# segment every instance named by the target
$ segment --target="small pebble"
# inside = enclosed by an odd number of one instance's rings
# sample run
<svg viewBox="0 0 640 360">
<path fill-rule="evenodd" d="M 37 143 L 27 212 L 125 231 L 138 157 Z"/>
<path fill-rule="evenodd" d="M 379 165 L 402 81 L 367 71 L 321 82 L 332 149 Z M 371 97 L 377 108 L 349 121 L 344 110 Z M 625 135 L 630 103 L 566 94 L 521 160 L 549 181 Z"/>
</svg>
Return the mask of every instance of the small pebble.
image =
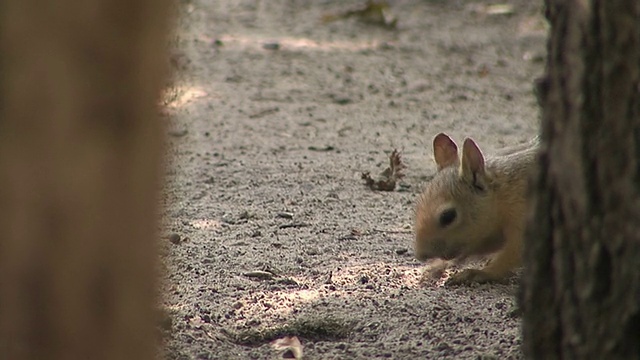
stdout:
<svg viewBox="0 0 640 360">
<path fill-rule="evenodd" d="M 234 225 L 237 221 L 230 215 L 224 215 L 221 220 L 222 220 L 223 223 Z"/>
<path fill-rule="evenodd" d="M 335 147 L 331 145 L 328 145 L 324 146 L 310 146 L 309 145 L 308 150 L 322 152 L 335 150 Z"/>
<path fill-rule="evenodd" d="M 277 42 L 272 42 L 270 43 L 266 43 L 262 45 L 263 49 L 270 50 L 279 50 L 280 48 L 280 44 Z"/>
<path fill-rule="evenodd" d="M 188 134 L 188 130 L 184 129 L 182 130 L 177 130 L 169 131 L 169 135 L 173 137 L 182 137 Z"/>
<path fill-rule="evenodd" d="M 408 249 L 406 248 L 395 249 L 396 254 L 401 255 L 406 254 L 408 251 Z"/>
<path fill-rule="evenodd" d="M 349 104 L 353 102 L 351 98 L 344 96 L 337 96 L 333 98 L 333 102 L 336 104 L 340 105 L 344 105 Z"/>
<path fill-rule="evenodd" d="M 179 244 L 181 242 L 181 238 L 179 234 L 175 233 L 172 233 L 169 237 L 170 242 L 174 244 Z"/>
<path fill-rule="evenodd" d="M 293 219 L 294 214 L 289 212 L 278 212 L 275 217 L 288 219 Z"/>
</svg>

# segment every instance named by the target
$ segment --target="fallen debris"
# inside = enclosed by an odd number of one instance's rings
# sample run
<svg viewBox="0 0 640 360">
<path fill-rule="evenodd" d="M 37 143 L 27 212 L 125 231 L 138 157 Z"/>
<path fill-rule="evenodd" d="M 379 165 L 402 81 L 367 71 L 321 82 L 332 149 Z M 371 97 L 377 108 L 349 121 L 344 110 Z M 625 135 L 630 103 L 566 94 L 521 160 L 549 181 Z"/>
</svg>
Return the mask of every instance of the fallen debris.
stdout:
<svg viewBox="0 0 640 360">
<path fill-rule="evenodd" d="M 277 227 L 281 229 L 294 228 L 298 228 L 307 227 L 311 225 L 307 223 L 289 223 L 287 224 L 282 224 Z"/>
<path fill-rule="evenodd" d="M 168 132 L 169 135 L 173 137 L 182 137 L 188 134 L 188 130 L 187 129 L 183 129 L 181 130 L 173 130 Z"/>
<path fill-rule="evenodd" d="M 278 212 L 276 215 L 277 218 L 292 219 L 293 219 L 294 215 L 293 213 L 289 212 Z"/>
<path fill-rule="evenodd" d="M 271 42 L 267 43 L 264 43 L 262 47 L 267 50 L 279 50 L 280 48 L 280 44 L 277 42 Z"/>
<path fill-rule="evenodd" d="M 396 28 L 398 19 L 391 14 L 387 1 L 374 1 L 370 0 L 365 3 L 353 8 L 340 12 L 326 14 L 321 18 L 322 23 L 328 23 L 333 21 L 355 17 L 364 22 L 367 23 L 380 26 L 391 29 Z"/>
<path fill-rule="evenodd" d="M 493 4 L 495 5 L 491 5 L 487 6 L 485 11 L 487 15 L 510 15 L 514 13 L 514 8 L 512 4 Z"/>
<path fill-rule="evenodd" d="M 282 358 L 302 359 L 303 353 L 303 348 L 299 339 L 295 336 L 286 336 L 286 337 L 274 340 L 270 343 L 272 348 L 277 351 L 283 351 Z"/>
<path fill-rule="evenodd" d="M 386 191 L 395 191 L 396 183 L 405 176 L 402 171 L 407 167 L 402 163 L 400 153 L 395 148 L 389 156 L 389 167 L 384 170 L 379 176 L 378 179 L 373 179 L 369 172 L 362 172 L 361 178 L 365 180 L 365 185 L 368 186 L 371 190 Z"/>
<path fill-rule="evenodd" d="M 170 242 L 177 245 L 178 244 L 182 241 L 182 239 L 180 235 L 176 233 L 171 233 L 168 238 Z"/>
<path fill-rule="evenodd" d="M 243 274 L 245 277 L 254 278 L 262 280 L 272 280 L 277 276 L 271 272 L 259 270 L 254 270 L 256 271 L 250 271 Z"/>
<path fill-rule="evenodd" d="M 322 152 L 331 151 L 335 150 L 335 147 L 331 145 L 321 146 L 313 146 L 313 145 L 308 147 L 308 150 Z"/>
<path fill-rule="evenodd" d="M 259 118 L 276 113 L 280 110 L 279 107 L 270 107 L 272 108 L 267 108 L 256 112 L 249 115 L 249 118 L 254 119 Z"/>
<path fill-rule="evenodd" d="M 508 16 L 514 14 L 515 10 L 513 4 L 504 3 L 506 4 L 496 4 L 490 5 L 478 4 L 474 4 L 470 5 L 471 11 L 479 15 L 484 16 Z"/>
</svg>

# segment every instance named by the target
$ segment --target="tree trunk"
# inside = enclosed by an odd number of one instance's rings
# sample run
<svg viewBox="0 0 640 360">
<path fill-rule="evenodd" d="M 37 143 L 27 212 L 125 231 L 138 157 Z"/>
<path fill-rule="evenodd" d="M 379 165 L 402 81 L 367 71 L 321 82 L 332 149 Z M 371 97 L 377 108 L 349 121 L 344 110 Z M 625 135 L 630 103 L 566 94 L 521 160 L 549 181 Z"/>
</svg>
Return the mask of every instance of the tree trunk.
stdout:
<svg viewBox="0 0 640 360">
<path fill-rule="evenodd" d="M 168 0 L 5 0 L 0 3 L 0 102 L 0 300 L 0 359 L 152 359 L 155 355 L 154 307 L 156 300 L 156 242 L 158 193 L 161 170 L 161 123 L 157 116 L 157 102 L 164 79 L 168 24 Z"/>
<path fill-rule="evenodd" d="M 543 118 L 539 170 L 532 184 L 533 199 L 525 249 L 523 316 L 524 354 L 532 359 L 640 359 L 640 42 L 640 2 L 636 0 L 546 0 L 547 16 L 551 24 L 546 75 L 539 84 Z"/>
</svg>

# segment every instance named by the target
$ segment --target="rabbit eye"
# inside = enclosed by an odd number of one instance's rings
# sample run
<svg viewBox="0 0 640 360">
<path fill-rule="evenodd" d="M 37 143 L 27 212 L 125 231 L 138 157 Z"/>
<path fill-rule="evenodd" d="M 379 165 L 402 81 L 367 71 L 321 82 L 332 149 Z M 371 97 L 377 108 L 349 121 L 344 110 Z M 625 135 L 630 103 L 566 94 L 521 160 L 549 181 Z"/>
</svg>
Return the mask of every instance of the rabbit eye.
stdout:
<svg viewBox="0 0 640 360">
<path fill-rule="evenodd" d="M 456 219 L 457 215 L 457 213 L 455 209 L 448 209 L 444 211 L 443 211 L 440 216 L 439 221 L 441 227 L 445 227 L 449 225 Z"/>
</svg>

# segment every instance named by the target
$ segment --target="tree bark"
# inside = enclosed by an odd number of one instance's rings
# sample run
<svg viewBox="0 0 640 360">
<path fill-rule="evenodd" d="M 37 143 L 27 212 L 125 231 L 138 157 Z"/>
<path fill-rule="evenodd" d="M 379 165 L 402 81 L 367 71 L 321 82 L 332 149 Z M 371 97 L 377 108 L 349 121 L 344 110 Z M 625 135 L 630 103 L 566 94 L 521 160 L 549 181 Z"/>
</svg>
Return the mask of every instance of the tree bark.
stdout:
<svg viewBox="0 0 640 360">
<path fill-rule="evenodd" d="M 0 359 L 150 359 L 155 357 L 156 253 L 155 248 L 161 166 L 161 121 L 157 117 L 157 101 L 164 80 L 168 23 L 168 0 L 5 0 L 0 6 L 0 207 Z"/>
<path fill-rule="evenodd" d="M 640 3 L 636 0 L 546 0 L 547 16 L 551 25 L 546 74 L 539 84 L 542 118 L 541 151 L 538 159 L 539 170 L 532 183 L 532 198 L 531 215 L 526 236 L 523 284 L 523 351 L 530 359 L 640 359 L 640 187 Z"/>
</svg>

